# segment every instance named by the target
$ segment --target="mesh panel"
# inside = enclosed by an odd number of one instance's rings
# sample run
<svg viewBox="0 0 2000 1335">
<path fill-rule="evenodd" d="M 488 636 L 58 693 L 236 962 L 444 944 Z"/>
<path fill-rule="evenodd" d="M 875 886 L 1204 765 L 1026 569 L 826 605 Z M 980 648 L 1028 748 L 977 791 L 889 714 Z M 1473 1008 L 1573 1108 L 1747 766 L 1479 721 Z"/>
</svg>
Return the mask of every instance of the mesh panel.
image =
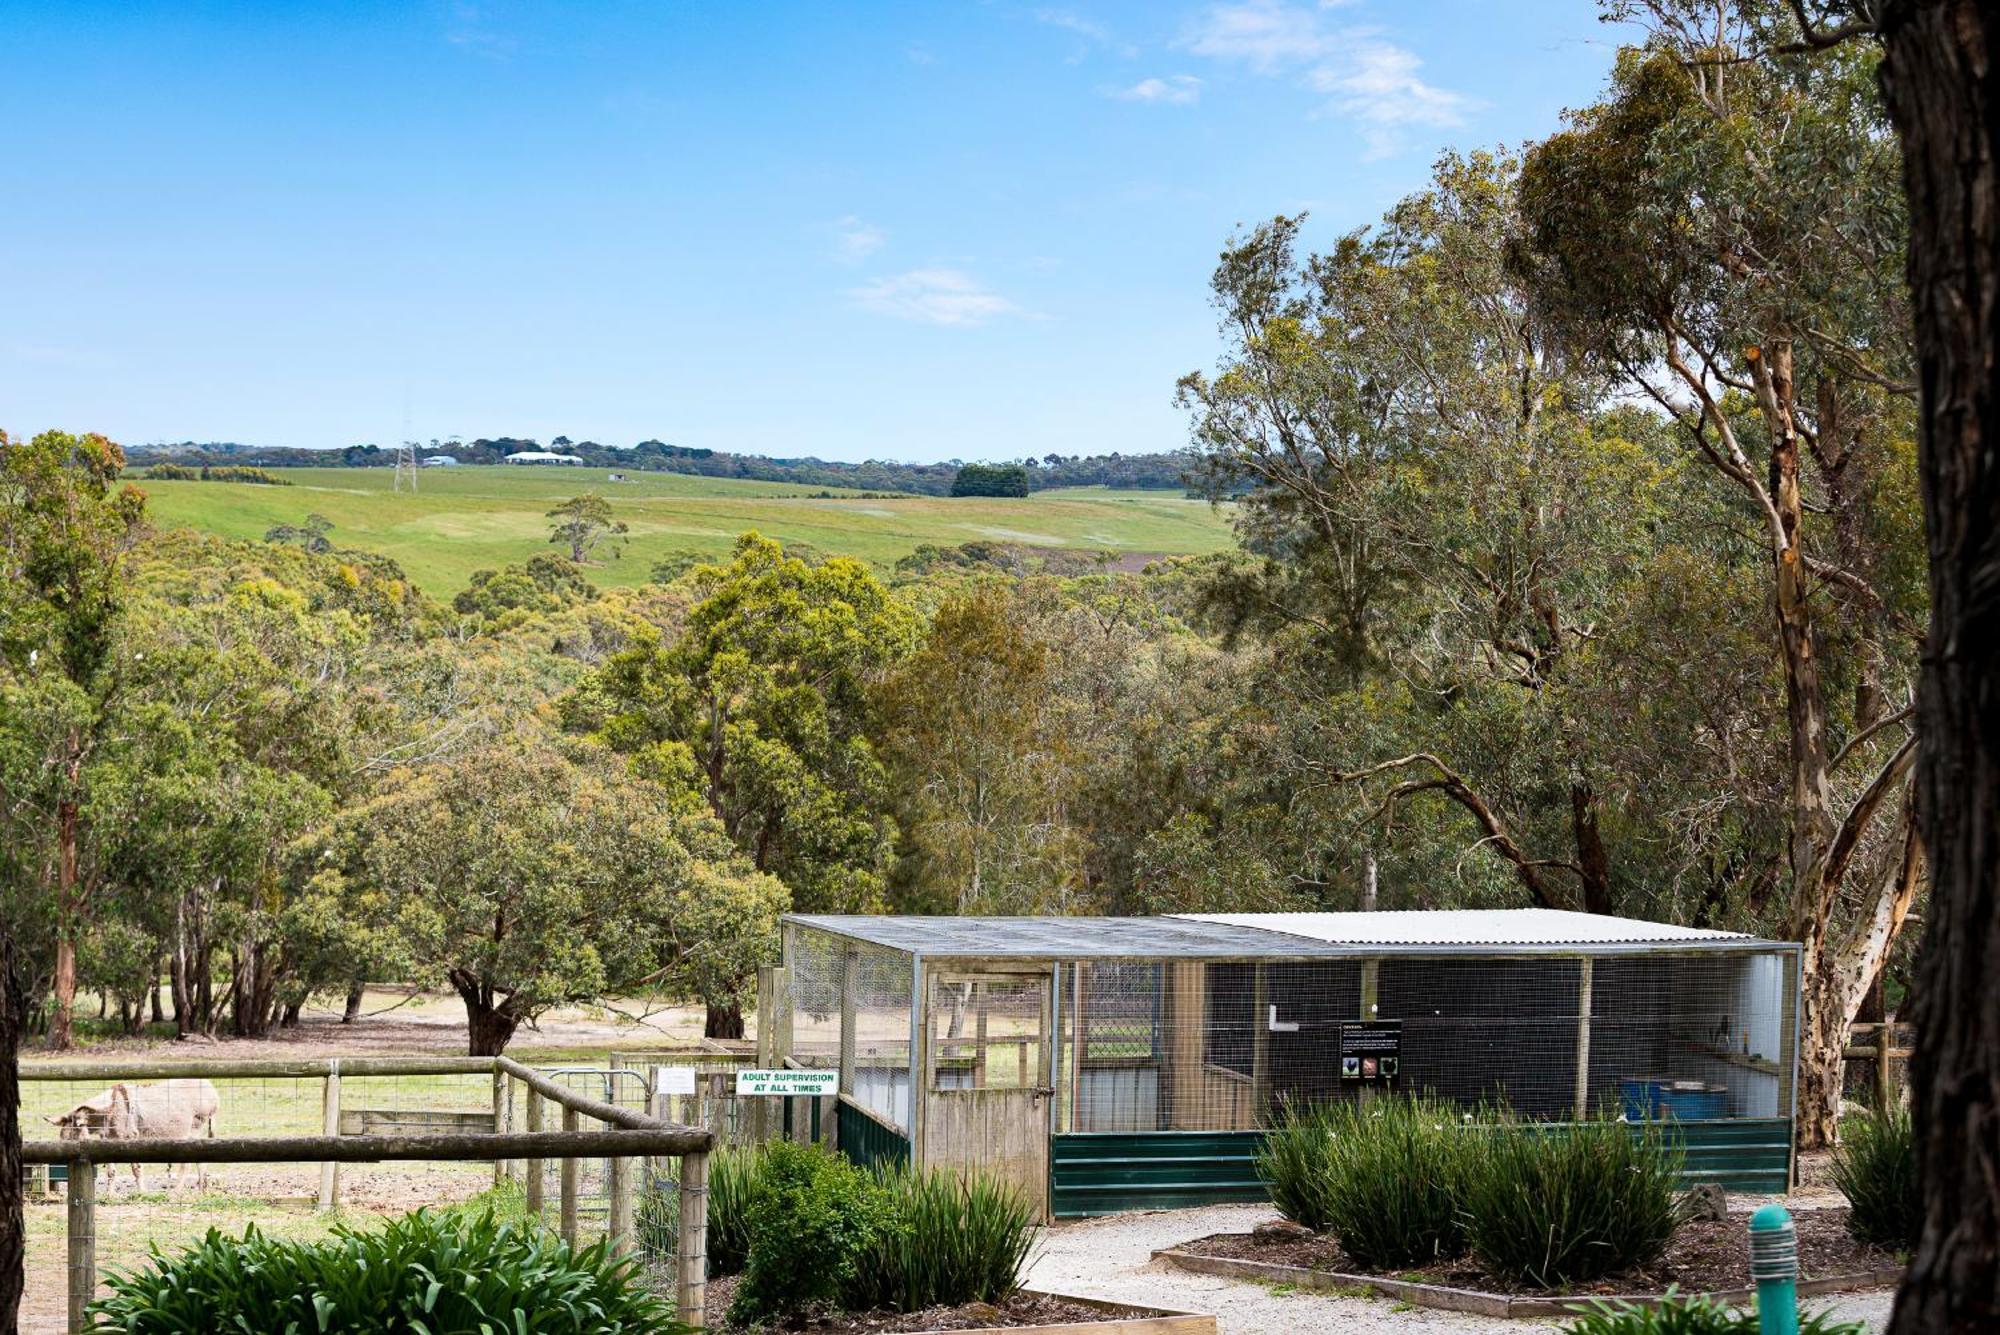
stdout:
<svg viewBox="0 0 2000 1335">
<path fill-rule="evenodd" d="M 1706 954 L 1602 957 L 1421 958 L 1408 956 L 1287 963 L 1119 962 L 1063 965 L 1061 1125 L 1076 1132 L 1246 1129 L 1265 1124 L 1276 1106 L 1364 1096 L 1364 1091 L 1428 1092 L 1468 1106 L 1502 1099 L 1524 1115 L 1552 1119 L 1598 1114 L 1695 1119 L 1784 1117 L 1790 1115 L 1793 1019 L 1788 955 Z M 1344 1056 L 1342 1023 L 1386 1026 L 1395 1058 L 1394 1077 L 1382 1079 L 1375 1063 Z"/>
<path fill-rule="evenodd" d="M 911 1032 L 914 967 L 910 956 L 888 948 L 860 943 L 806 927 L 795 928 L 786 979 L 791 1029 L 790 1056 L 804 1066 L 837 1069 L 841 1063 L 844 1015 L 852 1021 L 853 1086 L 842 1091 L 903 1130 L 910 1127 Z"/>
<path fill-rule="evenodd" d="M 910 1128 L 911 1034 L 913 999 L 913 962 L 905 955 L 882 947 L 860 946 L 850 954 L 855 1000 L 854 1098 L 905 1132 Z"/>
<path fill-rule="evenodd" d="M 1046 1058 L 1043 1035 L 1048 982 L 1046 974 L 1037 976 L 957 978 L 939 977 L 931 1014 L 934 1087 L 941 1089 L 1031 1089 L 1040 1086 Z"/>
</svg>

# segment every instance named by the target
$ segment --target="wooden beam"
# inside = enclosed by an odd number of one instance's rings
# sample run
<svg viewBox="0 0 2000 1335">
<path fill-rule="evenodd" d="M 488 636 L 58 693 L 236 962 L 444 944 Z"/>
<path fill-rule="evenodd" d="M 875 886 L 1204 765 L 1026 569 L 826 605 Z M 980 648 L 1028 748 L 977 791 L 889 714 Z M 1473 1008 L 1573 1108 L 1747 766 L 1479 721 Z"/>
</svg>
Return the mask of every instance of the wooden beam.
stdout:
<svg viewBox="0 0 2000 1335">
<path fill-rule="evenodd" d="M 708 1130 L 670 1126 L 645 1129 L 607 1128 L 601 1130 L 495 1134 L 453 1133 L 375 1137 L 331 1136 L 226 1138 L 200 1141 L 161 1138 L 25 1142 L 21 1150 L 23 1163 L 164 1164 L 185 1163 L 196 1150 L 208 1163 L 298 1163 L 331 1160 L 343 1163 L 426 1160 L 493 1161 L 536 1154 L 542 1157 L 634 1155 L 680 1155 L 711 1150 L 714 1142 Z"/>
<path fill-rule="evenodd" d="M 347 1077 L 380 1076 L 476 1074 L 490 1072 L 499 1059 L 487 1057 L 345 1057 L 336 1059 L 221 1059 L 202 1061 L 176 1060 L 70 1060 L 22 1061 L 19 1074 L 22 1081 L 145 1081 L 181 1078 L 321 1078 L 337 1068 Z"/>
</svg>

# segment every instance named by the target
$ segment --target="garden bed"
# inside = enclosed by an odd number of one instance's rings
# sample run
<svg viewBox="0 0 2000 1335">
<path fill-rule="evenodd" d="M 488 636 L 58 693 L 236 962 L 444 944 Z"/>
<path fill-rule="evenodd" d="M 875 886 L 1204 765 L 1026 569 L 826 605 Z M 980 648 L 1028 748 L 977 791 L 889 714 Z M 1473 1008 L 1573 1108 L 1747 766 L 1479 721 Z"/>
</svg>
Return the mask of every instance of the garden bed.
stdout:
<svg viewBox="0 0 2000 1335">
<path fill-rule="evenodd" d="M 794 1325 L 754 1328 L 773 1331 L 798 1330 L 820 1335 L 932 1335 L 933 1331 L 966 1335 L 1003 1330 L 1065 1335 L 1217 1335 L 1215 1317 L 1023 1290 L 999 1304 L 974 1303 L 905 1313 L 887 1312 L 837 1313 L 807 1318 Z M 726 1312 L 735 1287 L 735 1277 L 710 1282 L 707 1302 L 712 1313 Z M 713 1318 L 711 1328 L 721 1335 L 734 1335 L 747 1329 Z"/>
<path fill-rule="evenodd" d="M 1560 1316 L 1582 1300 L 1615 1297 L 1641 1303 L 1660 1297 L 1670 1286 L 1685 1296 L 1704 1292 L 1724 1301 L 1746 1301 L 1750 1294 L 1746 1216 L 1720 1221 L 1691 1221 L 1681 1226 L 1660 1261 L 1558 1293 L 1523 1287 L 1493 1274 L 1470 1257 L 1389 1273 L 1371 1272 L 1353 1262 L 1332 1238 L 1320 1235 L 1221 1234 L 1194 1240 L 1156 1255 L 1181 1269 L 1271 1283 L 1329 1290 L 1367 1290 L 1419 1305 L 1494 1316 Z M 1856 1241 L 1846 1232 L 1846 1209 L 1814 1209 L 1797 1214 L 1802 1295 L 1894 1285 L 1902 1268 L 1893 1255 Z"/>
</svg>

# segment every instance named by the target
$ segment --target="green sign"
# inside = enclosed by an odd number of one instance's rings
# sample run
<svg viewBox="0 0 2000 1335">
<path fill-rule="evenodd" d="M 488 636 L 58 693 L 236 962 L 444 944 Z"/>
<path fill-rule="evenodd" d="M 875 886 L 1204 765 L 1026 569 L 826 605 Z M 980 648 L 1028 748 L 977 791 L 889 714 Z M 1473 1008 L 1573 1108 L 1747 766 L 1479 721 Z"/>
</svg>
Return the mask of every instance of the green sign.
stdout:
<svg viewBox="0 0 2000 1335">
<path fill-rule="evenodd" d="M 738 1070 L 736 1076 L 735 1093 L 740 1096 L 805 1096 L 822 1097 L 835 1095 L 838 1088 L 838 1073 L 833 1071 L 771 1069 Z"/>
</svg>

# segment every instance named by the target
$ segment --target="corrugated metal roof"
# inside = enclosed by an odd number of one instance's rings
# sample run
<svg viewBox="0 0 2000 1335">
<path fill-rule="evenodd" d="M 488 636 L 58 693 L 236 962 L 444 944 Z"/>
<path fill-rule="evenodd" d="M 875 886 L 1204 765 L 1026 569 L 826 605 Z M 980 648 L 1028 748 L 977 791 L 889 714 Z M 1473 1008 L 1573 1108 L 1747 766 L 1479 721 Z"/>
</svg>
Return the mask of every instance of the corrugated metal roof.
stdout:
<svg viewBox="0 0 2000 1335">
<path fill-rule="evenodd" d="M 1314 953 L 1293 936 L 1247 928 L 1171 917 L 979 917 L 860 915 L 787 915 L 786 921 L 895 949 L 934 957 L 1035 959 L 1256 957 L 1289 958 Z"/>
<path fill-rule="evenodd" d="M 1191 914 L 1178 916 L 1184 920 L 1258 929 L 1333 945 L 1429 946 L 1538 946 L 1648 944 L 1755 940 L 1745 934 L 1600 915 L 1540 908 L 1506 909 L 1297 913 Z"/>
<path fill-rule="evenodd" d="M 1595 953 L 1642 953 L 1655 947 L 1676 950 L 1754 950 L 1786 947 L 1742 934 L 1546 909 L 1304 913 L 1195 914 L 1158 917 L 975 917 L 863 915 L 786 915 L 787 922 L 902 951 L 938 958 L 1077 959 L 1309 959 L 1385 953 L 1440 954 L 1514 949 L 1530 954 L 1582 949 Z"/>
</svg>

